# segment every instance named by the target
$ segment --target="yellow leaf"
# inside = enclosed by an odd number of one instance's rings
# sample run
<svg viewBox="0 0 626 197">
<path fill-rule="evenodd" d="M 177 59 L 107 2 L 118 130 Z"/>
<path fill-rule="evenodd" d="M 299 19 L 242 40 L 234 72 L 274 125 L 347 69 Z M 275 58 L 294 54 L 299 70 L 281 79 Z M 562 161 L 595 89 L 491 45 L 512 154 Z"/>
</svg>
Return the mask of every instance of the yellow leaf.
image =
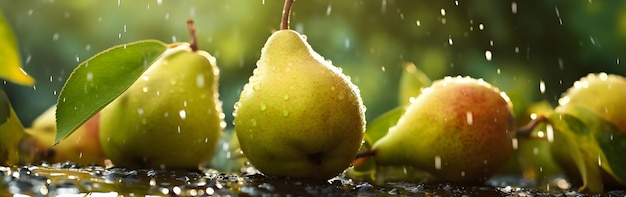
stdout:
<svg viewBox="0 0 626 197">
<path fill-rule="evenodd" d="M 35 81 L 32 77 L 27 74 L 21 67 L 19 54 L 17 50 L 17 43 L 16 38 L 2 14 L 0 12 L 0 78 L 3 78 L 18 84 L 30 86 L 34 85 Z"/>
</svg>

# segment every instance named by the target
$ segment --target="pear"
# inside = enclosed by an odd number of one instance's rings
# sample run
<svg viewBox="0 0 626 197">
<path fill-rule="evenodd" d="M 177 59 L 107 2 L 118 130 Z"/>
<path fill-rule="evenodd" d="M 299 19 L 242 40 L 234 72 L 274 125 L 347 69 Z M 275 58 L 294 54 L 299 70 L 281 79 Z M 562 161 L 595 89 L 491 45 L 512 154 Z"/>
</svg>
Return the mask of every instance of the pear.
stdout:
<svg viewBox="0 0 626 197">
<path fill-rule="evenodd" d="M 423 89 L 420 95 L 415 98 L 398 121 L 396 125 L 390 128 L 387 134 L 373 144 L 372 148 L 376 164 L 382 166 L 416 166 L 432 174 L 437 181 L 481 183 L 485 181 L 511 157 L 514 151 L 512 142 L 514 130 L 514 122 L 511 110 L 512 106 L 507 96 L 486 82 L 467 77 L 448 77 L 434 82 L 429 88 Z"/>
<path fill-rule="evenodd" d="M 192 37 L 192 43 L 175 43 L 170 45 L 162 55 L 158 57 L 148 69 L 122 94 L 101 111 L 100 124 L 100 139 L 106 154 L 115 166 L 134 168 L 170 169 L 196 170 L 214 154 L 217 142 L 225 126 L 224 117 L 218 95 L 218 81 L 219 71 L 216 65 L 215 58 L 205 51 L 198 50 L 195 40 L 195 34 L 190 24 L 190 30 Z"/>
<path fill-rule="evenodd" d="M 70 161 L 82 165 L 93 165 L 91 164 L 103 165 L 106 158 L 101 146 L 99 138 L 99 114 L 95 115 L 64 140 L 55 145 L 53 144 L 56 133 L 56 117 L 55 119 L 56 104 L 45 111 L 33 121 L 32 126 L 25 131 L 35 139 L 36 148 L 35 146 L 35 160 L 43 160 L 54 163 Z"/>
<path fill-rule="evenodd" d="M 282 176 L 298 178 L 327 179 L 337 175 L 346 169 L 354 158 L 362 142 L 365 123 L 364 106 L 358 89 L 343 72 L 314 51 L 303 36 L 285 26 L 286 17 L 284 15 L 282 29 L 274 32 L 268 39 L 263 48 L 255 70 L 241 93 L 239 101 L 235 104 L 234 123 L 236 132 L 242 151 L 252 165 L 267 176 Z M 287 9 L 283 13 L 290 13 Z"/>
<path fill-rule="evenodd" d="M 555 110 L 558 112 L 566 112 L 570 111 L 572 107 L 581 106 L 589 109 L 608 121 L 614 124 L 626 134 L 626 103 L 624 102 L 626 98 L 626 78 L 618 75 L 603 73 L 592 73 L 584 77 L 574 83 L 573 87 L 569 88 L 565 94 L 559 99 L 559 105 Z"/>
</svg>

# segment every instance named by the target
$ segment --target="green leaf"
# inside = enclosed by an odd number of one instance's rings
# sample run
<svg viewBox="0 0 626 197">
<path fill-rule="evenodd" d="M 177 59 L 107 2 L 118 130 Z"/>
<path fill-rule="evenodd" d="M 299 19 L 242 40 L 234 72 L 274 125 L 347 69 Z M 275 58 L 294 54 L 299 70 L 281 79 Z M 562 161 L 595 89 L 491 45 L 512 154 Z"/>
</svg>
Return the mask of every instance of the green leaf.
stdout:
<svg viewBox="0 0 626 197">
<path fill-rule="evenodd" d="M 400 117 L 404 114 L 405 110 L 408 105 L 399 106 L 386 112 L 367 124 L 366 129 L 367 138 L 366 139 L 366 143 L 372 145 L 381 138 L 386 135 L 390 127 L 395 126 L 398 121 Z"/>
<path fill-rule="evenodd" d="M 593 156 L 595 162 L 596 160 L 601 167 L 618 181 L 626 185 L 626 160 L 623 159 L 624 151 L 626 151 L 626 132 L 621 130 L 617 125 L 603 118 L 598 114 L 591 110 L 582 106 L 571 106 L 567 112 L 572 114 L 583 120 L 588 127 L 590 132 L 589 135 L 594 141 L 591 145 L 584 150 Z"/>
<path fill-rule="evenodd" d="M 34 85 L 35 80 L 26 73 L 21 67 L 21 62 L 18 50 L 17 40 L 12 30 L 9 25 L 6 21 L 2 13 L 0 11 L 0 74 L 0 78 L 4 78 L 8 80 L 18 84 L 30 86 Z"/>
<path fill-rule="evenodd" d="M 592 129 L 589 125 L 588 119 L 585 117 L 581 117 L 579 113 L 580 111 L 574 113 L 570 110 L 566 113 L 553 113 L 548 117 L 549 121 L 557 132 L 561 132 L 562 136 L 560 141 L 555 141 L 554 147 L 561 149 L 562 154 L 569 154 L 570 160 L 572 160 L 576 166 L 582 179 L 583 185 L 578 189 L 588 191 L 592 193 L 599 193 L 603 191 L 602 177 L 600 167 L 597 163 L 597 159 L 596 143 L 590 134 Z"/>
<path fill-rule="evenodd" d="M 130 87 L 152 63 L 155 59 L 165 51 L 167 47 L 164 43 L 154 40 L 145 40 L 132 43 L 120 45 L 111 48 L 97 54 L 76 67 L 66 82 L 58 98 L 58 104 L 56 112 L 57 124 L 57 131 L 55 142 L 56 143 L 68 136 L 76 129 Z"/>
<path fill-rule="evenodd" d="M 214 156 L 210 159 L 206 166 L 221 172 L 231 173 L 236 172 L 240 172 L 242 167 L 244 166 L 248 159 L 242 154 L 241 150 L 237 136 L 234 130 L 229 131 L 225 131 L 218 141 L 217 147 L 219 147 L 216 151 Z"/>
<path fill-rule="evenodd" d="M 4 91 L 0 88 L 0 165 L 8 165 L 17 164 L 23 159 L 22 154 L 19 149 L 20 141 L 28 135 L 24 132 L 24 128 L 14 111 L 7 96 Z"/>
<path fill-rule="evenodd" d="M 403 65 L 403 70 L 399 85 L 399 93 L 398 97 L 400 105 L 406 105 L 410 103 L 410 98 L 418 96 L 421 92 L 421 89 L 427 87 L 431 85 L 431 81 L 427 75 L 422 71 L 416 67 L 413 63 L 405 62 Z"/>
<path fill-rule="evenodd" d="M 395 125 L 405 110 L 406 106 L 399 106 L 381 115 L 374 120 L 370 122 L 368 122 L 366 130 L 363 137 L 364 138 L 364 142 L 360 148 L 359 153 L 363 153 L 369 151 L 372 145 L 378 140 L 388 133 L 389 128 Z M 350 168 L 349 173 L 352 176 L 356 178 L 369 177 L 373 178 L 376 174 L 376 168 L 375 161 L 369 157 L 361 157 L 363 158 L 358 158 L 353 161 L 353 168 Z"/>
</svg>

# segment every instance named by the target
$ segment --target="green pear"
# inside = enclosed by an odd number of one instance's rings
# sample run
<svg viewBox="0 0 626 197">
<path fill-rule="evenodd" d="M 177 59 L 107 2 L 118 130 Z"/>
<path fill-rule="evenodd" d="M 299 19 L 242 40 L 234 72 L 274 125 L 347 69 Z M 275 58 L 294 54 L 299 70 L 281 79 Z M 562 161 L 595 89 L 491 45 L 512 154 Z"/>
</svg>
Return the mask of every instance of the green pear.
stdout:
<svg viewBox="0 0 626 197">
<path fill-rule="evenodd" d="M 614 124 L 626 133 L 626 78 L 618 75 L 602 73 L 592 73 L 584 77 L 574 83 L 573 87 L 569 88 L 565 94 L 559 99 L 559 105 L 555 110 L 558 112 L 566 112 L 570 111 L 572 107 L 578 106 L 582 106 L 596 113 L 605 119 Z"/>
<path fill-rule="evenodd" d="M 338 175 L 348 167 L 355 156 L 362 142 L 365 123 L 364 106 L 358 89 L 343 72 L 314 51 L 301 34 L 288 29 L 288 15 L 291 1 L 287 0 L 285 7 L 281 29 L 273 33 L 268 39 L 263 48 L 256 68 L 240 95 L 240 100 L 235 104 L 234 125 L 241 149 L 251 164 L 264 174 L 270 176 L 282 176 L 298 178 L 327 179 Z"/>
<path fill-rule="evenodd" d="M 390 128 L 388 133 L 373 145 L 374 158 L 377 164 L 383 166 L 416 166 L 432 174 L 438 181 L 455 182 L 483 182 L 503 166 L 512 155 L 514 151 L 513 143 L 514 121 L 511 110 L 512 106 L 507 96 L 486 82 L 466 77 L 447 77 L 433 83 L 429 88 L 423 89 L 421 94 L 415 98 L 398 121 L 396 125 Z"/>
<path fill-rule="evenodd" d="M 99 114 L 95 115 L 64 140 L 57 144 L 53 144 L 56 133 L 56 116 L 55 118 L 56 104 L 45 111 L 33 121 L 32 126 L 25 131 L 35 138 L 35 146 L 36 160 L 43 160 L 54 163 L 70 161 L 82 165 L 89 165 L 94 164 L 101 165 L 105 164 L 106 157 L 102 149 L 99 138 Z"/>
<path fill-rule="evenodd" d="M 195 43 L 174 43 L 160 56 L 153 63 L 126 91 L 102 110 L 100 118 L 100 140 L 107 155 L 115 166 L 137 168 L 159 168 L 191 170 L 196 170 L 214 154 L 217 142 L 225 126 L 224 117 L 218 96 L 218 80 L 219 72 L 215 62 L 215 58 L 208 53 L 197 49 Z"/>
</svg>

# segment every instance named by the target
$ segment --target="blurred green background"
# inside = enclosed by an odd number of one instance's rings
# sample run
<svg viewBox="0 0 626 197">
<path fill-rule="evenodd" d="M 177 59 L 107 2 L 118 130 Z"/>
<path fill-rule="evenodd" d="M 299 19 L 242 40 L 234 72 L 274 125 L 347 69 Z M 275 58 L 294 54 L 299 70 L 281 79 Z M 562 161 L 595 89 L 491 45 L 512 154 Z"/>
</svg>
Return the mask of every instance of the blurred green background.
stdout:
<svg viewBox="0 0 626 197">
<path fill-rule="evenodd" d="M 449 75 L 466 75 L 483 79 L 497 86 L 512 98 L 517 113 L 530 104 L 545 99 L 554 103 L 573 82 L 590 72 L 608 72 L 626 76 L 626 45 L 626 0 L 540 0 L 520 1 L 498 0 L 468 1 L 409 0 L 299 0 L 294 4 L 290 26 L 308 37 L 308 41 L 317 52 L 345 71 L 360 88 L 367 110 L 366 117 L 369 121 L 397 105 L 397 88 L 403 62 L 413 62 L 434 80 Z M 188 0 L 184 1 L 154 0 L 147 1 L 135 0 L 0 0 L 0 8 L 17 35 L 24 69 L 38 81 L 35 87 L 25 87 L 6 82 L 0 85 L 8 94 L 19 116 L 26 126 L 43 111 L 53 104 L 67 77 L 78 64 L 97 53 L 115 45 L 145 39 L 156 39 L 166 42 L 189 41 L 185 19 L 195 19 L 201 48 L 216 56 L 221 70 L 220 89 L 227 121 L 231 127 L 233 105 L 256 65 L 262 47 L 271 32 L 278 28 L 283 0 Z M 540 89 L 541 83 L 545 84 L 545 92 Z"/>
</svg>

